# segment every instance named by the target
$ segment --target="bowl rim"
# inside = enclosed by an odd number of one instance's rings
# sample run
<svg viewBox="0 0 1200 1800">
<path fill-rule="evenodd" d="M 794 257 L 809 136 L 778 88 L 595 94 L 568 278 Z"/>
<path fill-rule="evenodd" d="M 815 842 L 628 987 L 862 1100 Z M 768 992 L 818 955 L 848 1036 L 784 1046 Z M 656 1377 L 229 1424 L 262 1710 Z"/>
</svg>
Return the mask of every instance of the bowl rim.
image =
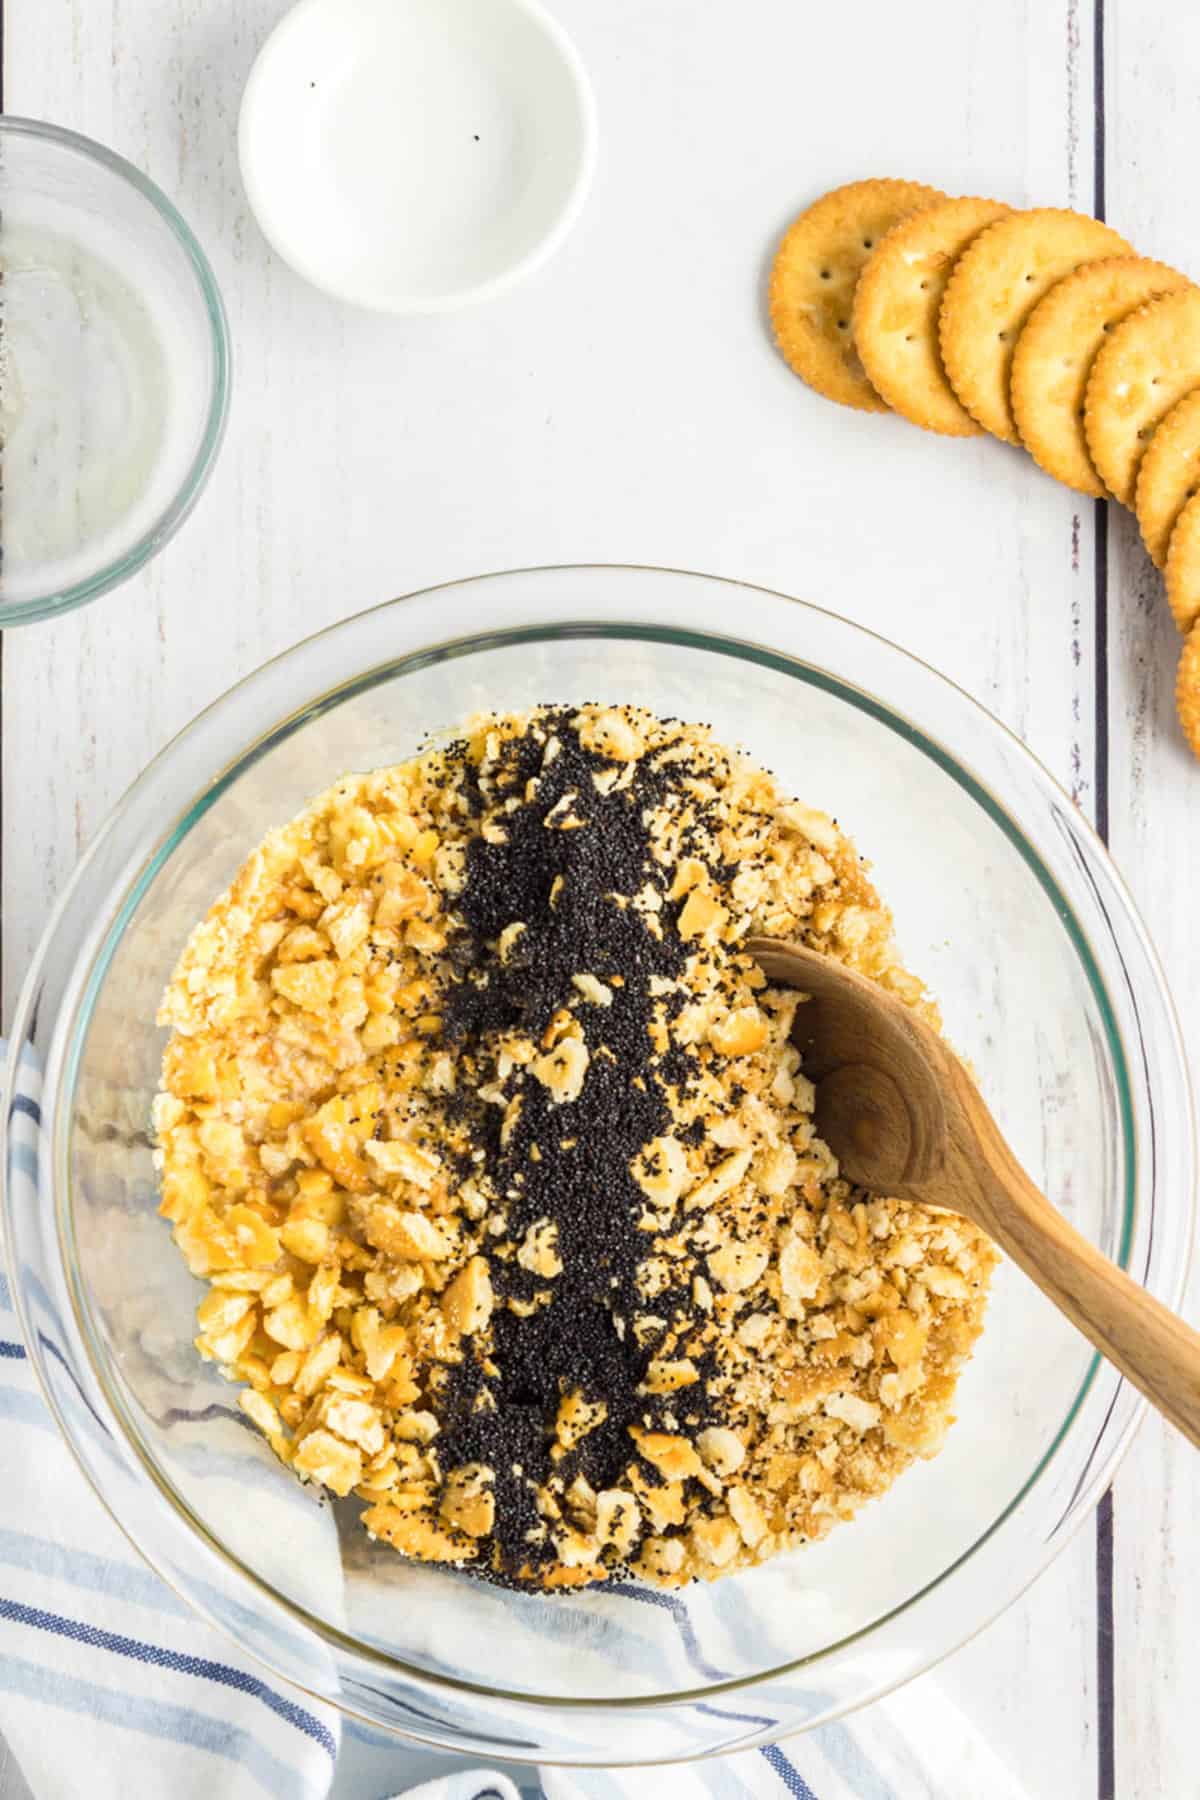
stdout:
<svg viewBox="0 0 1200 1800">
<path fill-rule="evenodd" d="M 975 1554 L 1023 1502 L 1062 1446 L 1096 1376 L 1102 1360 L 1094 1354 L 1067 1415 L 1030 1478 L 974 1542 L 924 1586 L 865 1625 L 824 1647 L 769 1669 L 667 1693 L 592 1697 L 532 1694 L 447 1675 L 399 1659 L 330 1627 L 281 1593 L 230 1553 L 174 1492 L 145 1451 L 121 1399 L 103 1373 L 104 1358 L 97 1359 L 86 1302 L 79 1290 L 63 1231 L 71 1210 L 66 1165 L 66 1109 L 59 1101 L 53 1163 L 58 1244 L 82 1341 L 105 1400 L 120 1422 L 122 1438 L 186 1528 L 267 1601 L 330 1645 L 370 1664 L 405 1673 L 435 1688 L 561 1712 L 600 1708 L 622 1712 L 671 1706 L 757 1686 L 818 1664 L 877 1631 L 918 1604 Z M 18 1021 L 24 1022 L 37 974 L 64 908 L 104 841 L 119 825 L 128 802 L 189 735 L 223 709 L 233 696 L 299 652 L 372 616 L 452 590 L 521 577 L 589 573 L 667 574 L 746 591 L 825 620 L 836 629 L 872 641 L 890 657 L 918 666 L 937 685 L 952 692 L 974 717 L 1011 742 L 1027 772 L 1067 809 L 1071 827 L 1100 861 L 1123 904 L 1126 922 L 1151 966 L 1182 1089 L 1187 1096 L 1186 1167 L 1195 1176 L 1195 1127 L 1188 1072 L 1177 1017 L 1163 969 L 1127 888 L 1097 833 L 1045 768 L 1017 736 L 955 682 L 876 632 L 829 611 L 757 584 L 655 565 L 589 563 L 502 570 L 440 583 L 382 603 L 313 634 L 260 665 L 203 710 L 162 749 L 113 810 L 51 916 L 18 1006 Z M 575 636 L 622 638 L 641 636 L 659 642 L 688 642 L 688 634 L 678 629 L 604 618 L 472 632 L 383 661 L 314 695 L 250 741 L 207 781 L 203 789 L 167 829 L 156 828 L 154 847 L 122 881 L 124 899 L 109 919 L 101 942 L 91 946 L 86 974 L 75 981 L 64 1070 L 58 1085 L 59 1095 L 72 1093 L 79 1049 L 104 968 L 144 888 L 193 822 L 201 816 L 239 771 L 317 714 L 341 702 L 348 694 L 448 654 L 462 655 L 501 644 Z M 981 804 L 1037 873 L 1041 860 L 1009 813 L 967 765 L 909 718 L 875 696 L 784 650 L 715 633 L 695 632 L 690 639 L 694 647 L 764 662 L 800 679 L 823 675 L 838 695 L 858 706 L 865 698 L 879 721 L 913 740 Z M 1075 1513 L 1070 1530 L 1043 1547 L 1016 1585 L 990 1611 L 913 1668 L 879 1685 L 851 1704 L 865 1703 L 924 1669 L 967 1640 L 1014 1600 L 1050 1562 L 1100 1497 L 1147 1410 L 1147 1402 L 1133 1394 L 1128 1417 L 1114 1445 L 1082 1473 L 1069 1509 Z M 1102 1008 L 1110 1050 L 1128 1085 L 1127 1057 L 1086 931 L 1067 931 Z M 1126 1181 L 1121 1261 L 1128 1257 L 1138 1150 L 1126 1108 L 1123 1112 Z M 1187 1253 L 1173 1272 L 1170 1297 L 1176 1302 L 1185 1282 L 1196 1213 L 1193 1179 L 1186 1222 Z M 36 1356 L 34 1370 L 73 1451 L 91 1482 L 92 1478 L 52 1398 Z M 11 1105 L 22 1032 L 13 1028 L 7 1077 L 6 1105 Z M 222 1625 L 184 1588 L 185 1600 L 222 1630 Z M 352 1714 L 357 1710 L 339 1698 L 308 1689 Z M 1048 870 L 1042 886 L 1052 900 L 1059 893 Z M 162 1566 L 136 1545 L 160 1575 Z M 305 1683 L 289 1673 L 284 1678 L 303 1688 Z M 1072 913 L 1063 896 L 1058 895 L 1060 909 Z"/>
<path fill-rule="evenodd" d="M 579 168 L 559 207 L 536 241 L 522 254 L 492 274 L 465 287 L 448 287 L 436 294 L 416 295 L 369 284 L 344 283 L 331 278 L 321 260 L 277 227 L 277 212 L 263 183 L 254 139 L 256 110 L 262 102 L 280 44 L 303 28 L 308 15 L 327 9 L 337 12 L 340 0 L 297 0 L 275 25 L 254 59 L 240 101 L 237 129 L 238 162 L 246 195 L 258 227 L 272 250 L 298 276 L 329 297 L 386 316 L 434 316 L 460 311 L 504 294 L 546 263 L 566 239 L 580 216 L 592 185 L 597 159 L 598 127 L 594 90 L 581 54 L 562 23 L 537 0 L 499 0 L 534 24 L 556 52 L 577 104 Z"/>
<path fill-rule="evenodd" d="M 179 243 L 197 281 L 210 330 L 214 368 L 203 432 L 187 471 L 175 494 L 129 549 L 81 579 L 48 593 L 17 602 L 0 602 L 0 628 L 56 617 L 92 602 L 136 573 L 173 537 L 193 509 L 207 481 L 223 439 L 228 416 L 232 376 L 232 353 L 228 321 L 221 293 L 207 255 L 181 213 L 160 187 L 129 160 L 97 141 L 71 129 L 21 115 L 5 114 L 0 115 L 0 143 L 6 135 L 39 140 L 100 166 L 138 192 L 151 205 Z"/>
</svg>

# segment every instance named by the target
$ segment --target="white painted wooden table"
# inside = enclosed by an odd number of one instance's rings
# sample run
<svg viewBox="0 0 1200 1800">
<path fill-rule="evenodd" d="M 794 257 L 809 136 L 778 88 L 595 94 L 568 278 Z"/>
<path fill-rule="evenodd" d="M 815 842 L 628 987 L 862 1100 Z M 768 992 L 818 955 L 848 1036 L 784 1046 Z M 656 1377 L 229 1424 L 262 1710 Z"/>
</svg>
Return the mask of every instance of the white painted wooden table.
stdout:
<svg viewBox="0 0 1200 1800">
<path fill-rule="evenodd" d="M 535 282 L 485 309 L 438 320 L 398 322 L 345 311 L 305 287 L 265 249 L 240 190 L 234 144 L 237 100 L 252 57 L 285 0 L 3 0 L 5 105 L 98 136 L 156 177 L 203 237 L 226 295 L 236 351 L 230 435 L 208 493 L 181 535 L 141 577 L 83 614 L 9 634 L 3 644 L 3 976 L 10 1006 L 49 903 L 109 806 L 166 739 L 234 680 L 302 635 L 387 596 L 456 575 L 528 563 L 599 559 L 693 566 L 798 593 L 872 626 L 940 666 L 1020 733 L 1107 834 L 1168 963 L 1200 1069 L 1200 769 L 1184 756 L 1172 717 L 1175 633 L 1127 516 L 1077 499 L 994 441 L 954 443 L 831 407 L 798 384 L 769 347 L 759 308 L 764 257 L 786 218 L 826 187 L 866 174 L 903 174 L 955 191 L 1103 212 L 1145 252 L 1199 272 L 1200 10 L 1179 0 L 861 0 L 857 7 L 816 7 L 789 0 L 552 0 L 593 72 L 603 134 L 598 179 L 581 223 L 566 247 Z M 1035 1800 L 1191 1800 L 1200 1793 L 1197 1755 L 1200 1463 L 1155 1421 L 1146 1424 L 1105 1507 L 1026 1597 L 937 1676 Z"/>
</svg>

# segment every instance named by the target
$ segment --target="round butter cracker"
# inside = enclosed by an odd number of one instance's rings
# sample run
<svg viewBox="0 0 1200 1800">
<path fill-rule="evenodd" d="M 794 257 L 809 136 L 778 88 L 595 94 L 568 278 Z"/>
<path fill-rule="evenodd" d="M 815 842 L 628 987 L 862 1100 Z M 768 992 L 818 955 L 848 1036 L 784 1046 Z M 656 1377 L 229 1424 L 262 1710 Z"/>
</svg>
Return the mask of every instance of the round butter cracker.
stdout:
<svg viewBox="0 0 1200 1800">
<path fill-rule="evenodd" d="M 938 317 L 946 283 L 958 258 L 978 232 L 1010 211 L 1005 203 L 964 196 L 935 202 L 896 224 L 870 255 L 855 289 L 852 319 L 852 339 L 870 382 L 886 403 L 917 426 L 951 436 L 977 435 L 981 428 L 958 400 L 943 370 L 938 341 Z"/>
<path fill-rule="evenodd" d="M 1182 507 L 1171 535 L 1165 565 L 1165 582 L 1167 598 L 1176 624 L 1185 635 L 1190 634 L 1200 619 L 1200 493 Z"/>
<path fill-rule="evenodd" d="M 1178 669 L 1176 693 L 1178 711 L 1185 738 L 1195 755 L 1200 759 L 1200 624 L 1196 624 L 1192 629 L 1184 645 Z"/>
<path fill-rule="evenodd" d="M 863 266 L 884 235 L 906 215 L 945 197 L 938 190 L 916 183 L 890 178 L 854 182 L 824 195 L 796 219 L 782 238 L 769 278 L 768 300 L 771 322 L 778 347 L 793 371 L 815 390 L 844 405 L 870 411 L 889 410 L 867 378 L 855 347 L 852 329 L 854 291 Z"/>
<path fill-rule="evenodd" d="M 1164 569 L 1173 530 L 1186 503 L 1200 490 L 1200 388 L 1181 399 L 1162 419 L 1146 448 L 1139 464 L 1135 494 L 1135 509 L 1143 540 L 1154 563 Z"/>
<path fill-rule="evenodd" d="M 1128 506 L 1133 502 L 1140 459 L 1157 426 L 1182 397 L 1200 385 L 1200 290 L 1190 287 L 1143 304 L 1113 329 L 1094 360 L 1087 384 L 1085 402 L 1085 432 L 1093 465 L 1113 495 Z"/>
<path fill-rule="evenodd" d="M 1046 473 L 1082 493 L 1102 498 L 1106 491 L 1091 461 L 1084 431 L 1085 392 L 1091 364 L 1112 328 L 1150 298 L 1191 286 L 1189 279 L 1163 263 L 1134 256 L 1106 258 L 1086 264 L 1054 285 L 1032 311 L 1019 337 L 1013 355 L 1010 388 L 1011 409 L 1022 442 Z"/>
<path fill-rule="evenodd" d="M 939 320 L 940 348 L 947 375 L 962 405 L 990 432 L 1009 443 L 1020 441 L 1010 402 L 1009 385 L 1012 359 L 1021 330 L 1037 304 L 1053 286 L 1081 266 L 1101 258 L 1130 254 L 1130 246 L 1110 227 L 1086 215 L 1064 209 L 1043 208 L 1011 213 L 983 230 L 960 257 L 947 285 Z"/>
</svg>

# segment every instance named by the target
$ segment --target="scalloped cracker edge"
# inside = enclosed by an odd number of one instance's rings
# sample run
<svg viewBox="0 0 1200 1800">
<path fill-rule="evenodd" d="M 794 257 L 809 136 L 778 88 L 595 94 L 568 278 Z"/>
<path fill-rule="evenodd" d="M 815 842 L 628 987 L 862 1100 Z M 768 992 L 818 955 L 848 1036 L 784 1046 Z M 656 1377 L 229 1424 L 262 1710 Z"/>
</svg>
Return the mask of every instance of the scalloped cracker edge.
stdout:
<svg viewBox="0 0 1200 1800">
<path fill-rule="evenodd" d="M 1143 541 L 1156 566 L 1165 570 L 1171 536 L 1183 509 L 1194 493 L 1200 492 L 1200 389 L 1184 396 L 1161 420 L 1140 460 L 1135 495 L 1135 509 Z"/>
<path fill-rule="evenodd" d="M 854 293 L 859 275 L 876 244 L 903 218 L 919 208 L 946 198 L 939 190 L 914 182 L 884 178 L 851 183 L 825 194 L 796 218 L 783 236 L 768 279 L 768 306 L 776 343 L 792 370 L 816 391 L 841 404 L 867 411 L 889 410 L 870 382 L 855 349 L 852 327 Z"/>
<path fill-rule="evenodd" d="M 976 197 L 957 197 L 938 202 L 899 222 L 872 252 L 856 286 L 852 323 L 854 343 L 870 382 L 890 407 L 921 428 L 951 436 L 977 436 L 982 428 L 958 401 L 943 368 L 938 338 L 938 320 L 944 288 L 960 255 L 979 232 L 1011 210 L 1005 203 Z"/>
<path fill-rule="evenodd" d="M 1200 291 L 1193 287 L 1147 302 L 1114 328 L 1092 364 L 1085 396 L 1085 429 L 1090 456 L 1100 476 L 1115 497 L 1127 505 L 1133 502 L 1140 460 L 1156 427 L 1180 399 L 1200 384 Z"/>
<path fill-rule="evenodd" d="M 939 337 L 943 362 L 952 386 L 965 408 L 993 435 L 1014 444 L 1020 441 L 1009 398 L 1009 380 L 1016 343 L 1027 318 L 1052 286 L 1081 266 L 1100 258 L 1132 253 L 1129 245 L 1109 225 L 1068 209 L 1040 208 L 1012 213 L 984 229 L 961 256 L 947 286 L 939 321 Z"/>
<path fill-rule="evenodd" d="M 1088 263 L 1053 286 L 1032 312 L 1018 340 L 1012 362 L 1010 397 L 1014 417 L 1022 442 L 1044 471 L 1075 490 L 1101 499 L 1107 492 L 1090 458 L 1084 428 L 1085 395 L 1090 366 L 1111 329 L 1146 301 L 1191 285 L 1187 277 L 1159 261 L 1134 256 L 1102 259 Z"/>
</svg>

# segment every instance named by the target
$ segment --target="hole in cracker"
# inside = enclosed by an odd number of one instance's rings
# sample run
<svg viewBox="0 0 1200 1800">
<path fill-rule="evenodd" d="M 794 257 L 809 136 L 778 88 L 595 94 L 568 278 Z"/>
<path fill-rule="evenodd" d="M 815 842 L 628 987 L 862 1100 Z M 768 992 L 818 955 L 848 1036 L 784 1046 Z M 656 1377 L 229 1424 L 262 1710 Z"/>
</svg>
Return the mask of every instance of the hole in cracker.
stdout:
<svg viewBox="0 0 1200 1800">
<path fill-rule="evenodd" d="M 848 329 L 848 321 L 842 320 L 837 322 L 837 330 L 844 331 Z"/>
<path fill-rule="evenodd" d="M 914 341 L 914 334 L 906 334 L 905 338 L 905 342 L 910 343 Z"/>
<path fill-rule="evenodd" d="M 927 290 L 930 284 L 928 280 L 921 280 L 920 287 L 921 291 Z"/>
<path fill-rule="evenodd" d="M 828 269 L 820 270 L 820 278 L 823 280 L 827 280 L 831 279 L 831 273 Z"/>
<path fill-rule="evenodd" d="M 1155 377 L 1151 379 L 1151 386 L 1157 386 L 1160 382 L 1160 378 Z"/>
<path fill-rule="evenodd" d="M 1008 335 L 1007 331 L 1002 331 L 997 334 L 998 341 L 1004 342 L 1007 341 Z"/>
<path fill-rule="evenodd" d="M 870 250 L 873 246 L 873 240 L 869 239 L 863 239 L 863 247 Z"/>
<path fill-rule="evenodd" d="M 1025 281 L 1028 283 L 1035 281 L 1035 276 L 1032 272 L 1025 275 Z"/>
</svg>

